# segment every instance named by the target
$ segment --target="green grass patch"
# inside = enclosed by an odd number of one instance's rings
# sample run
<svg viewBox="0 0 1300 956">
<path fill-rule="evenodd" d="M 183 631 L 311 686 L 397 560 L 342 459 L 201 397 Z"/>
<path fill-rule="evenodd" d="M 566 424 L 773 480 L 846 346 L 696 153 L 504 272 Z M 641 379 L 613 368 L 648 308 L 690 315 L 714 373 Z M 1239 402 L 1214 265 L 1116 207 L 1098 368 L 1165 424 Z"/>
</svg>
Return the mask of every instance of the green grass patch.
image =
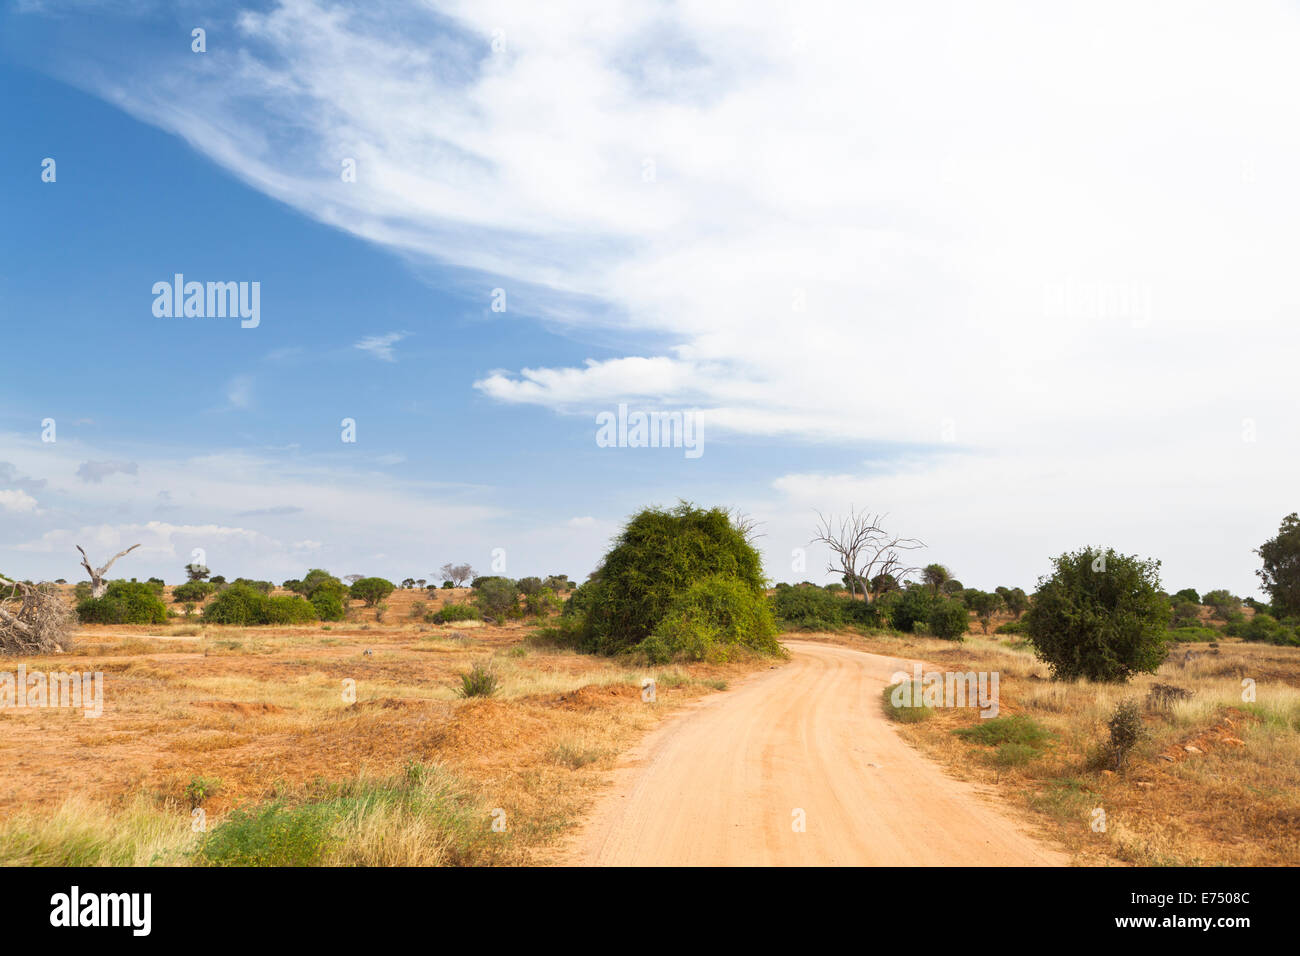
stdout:
<svg viewBox="0 0 1300 956">
<path fill-rule="evenodd" d="M 895 691 L 903 686 L 904 681 L 885 687 L 882 693 L 882 699 L 887 717 L 901 723 L 917 723 L 927 718 L 932 710 L 922 705 L 922 685 L 915 681 L 910 698 L 910 703 L 895 703 Z M 899 694 L 896 698 L 901 701 L 907 700 L 906 695 Z"/>
<path fill-rule="evenodd" d="M 1052 733 L 1031 717 L 1024 715 L 983 719 L 975 725 L 954 730 L 953 733 L 971 742 L 993 747 L 999 747 L 1005 744 L 1014 744 L 1040 750 L 1052 741 Z"/>
</svg>

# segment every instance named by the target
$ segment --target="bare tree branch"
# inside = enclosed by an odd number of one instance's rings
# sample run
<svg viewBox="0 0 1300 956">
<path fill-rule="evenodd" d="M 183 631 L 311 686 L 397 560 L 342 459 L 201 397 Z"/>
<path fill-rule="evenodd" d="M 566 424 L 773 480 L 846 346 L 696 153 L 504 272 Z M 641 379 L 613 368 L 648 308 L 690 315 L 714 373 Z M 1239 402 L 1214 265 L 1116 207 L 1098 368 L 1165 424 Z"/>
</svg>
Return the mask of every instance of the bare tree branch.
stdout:
<svg viewBox="0 0 1300 956">
<path fill-rule="evenodd" d="M 832 557 L 827 567 L 827 572 L 843 574 L 849 585 L 851 596 L 856 597 L 859 587 L 867 600 L 874 600 L 884 590 L 883 583 L 887 577 L 899 581 L 920 569 L 904 564 L 904 552 L 926 547 L 917 539 L 892 535 L 884 529 L 883 522 L 887 515 L 857 512 L 851 508 L 849 516 L 840 520 L 837 527 L 833 517 L 829 518 L 818 512 L 819 523 L 811 544 L 822 543 L 832 551 Z"/>
<path fill-rule="evenodd" d="M 115 562 L 122 557 L 141 546 L 140 544 L 135 544 L 117 554 L 99 569 L 92 568 L 85 551 L 78 544 L 77 549 L 82 555 L 82 564 L 90 576 L 92 585 L 92 597 L 97 598 L 103 597 L 107 589 L 107 584 L 104 580 L 104 577 Z"/>
</svg>

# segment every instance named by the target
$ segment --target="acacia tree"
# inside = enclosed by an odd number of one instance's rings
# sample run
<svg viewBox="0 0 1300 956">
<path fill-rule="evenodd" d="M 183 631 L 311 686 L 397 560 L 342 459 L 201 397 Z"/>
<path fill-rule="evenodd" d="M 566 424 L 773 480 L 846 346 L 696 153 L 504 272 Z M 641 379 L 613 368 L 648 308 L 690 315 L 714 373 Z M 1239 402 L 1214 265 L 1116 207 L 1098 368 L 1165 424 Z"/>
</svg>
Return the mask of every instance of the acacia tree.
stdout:
<svg viewBox="0 0 1300 956">
<path fill-rule="evenodd" d="M 872 586 L 877 580 L 883 585 L 892 580 L 895 584 L 920 569 L 905 564 L 906 552 L 926 547 L 920 540 L 891 534 L 883 528 L 884 514 L 858 513 L 852 508 L 848 517 L 837 522 L 818 513 L 819 522 L 816 533 L 810 544 L 825 544 L 833 554 L 827 566 L 828 572 L 843 574 L 854 598 L 860 589 L 868 600 L 874 600 L 881 593 Z"/>
<path fill-rule="evenodd" d="M 1263 561 L 1263 567 L 1256 572 L 1278 615 L 1283 617 L 1300 614 L 1300 515 L 1294 512 L 1283 519 L 1277 536 L 1265 542 L 1256 551 Z"/>
<path fill-rule="evenodd" d="M 942 586 L 951 579 L 951 573 L 944 565 L 933 563 L 924 568 L 922 575 L 922 580 L 930 589 L 932 593 L 937 596 Z"/>
<path fill-rule="evenodd" d="M 473 567 L 469 564 L 456 564 L 448 562 L 439 569 L 439 573 L 444 579 L 452 582 L 454 587 L 460 587 L 475 576 Z"/>
</svg>

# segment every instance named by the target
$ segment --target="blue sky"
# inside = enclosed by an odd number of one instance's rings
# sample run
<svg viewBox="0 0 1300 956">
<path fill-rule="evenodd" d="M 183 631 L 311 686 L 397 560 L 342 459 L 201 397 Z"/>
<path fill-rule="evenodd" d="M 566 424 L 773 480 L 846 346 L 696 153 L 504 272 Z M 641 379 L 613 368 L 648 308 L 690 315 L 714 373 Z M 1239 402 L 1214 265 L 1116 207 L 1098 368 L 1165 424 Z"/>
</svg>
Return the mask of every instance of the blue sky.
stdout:
<svg viewBox="0 0 1300 956">
<path fill-rule="evenodd" d="M 292 0 L 266 4 L 12 3 L 0 12 L 0 311 L 11 361 L 0 379 L 0 570 L 31 577 L 76 577 L 75 543 L 101 555 L 144 542 L 116 571 L 175 580 L 195 547 L 217 572 L 284 579 L 317 565 L 337 572 L 426 577 L 447 560 L 487 569 L 500 548 L 509 574 L 589 573 L 622 518 L 640 506 L 686 499 L 738 508 L 761 521 L 768 573 L 776 580 L 823 579 L 824 555 L 805 548 L 818 510 L 882 510 L 969 585 L 1032 584 L 1052 554 L 1092 542 L 1164 559 L 1167 585 L 1254 592 L 1252 549 L 1294 508 L 1296 295 L 1286 279 L 1296 248 L 1295 133 L 1274 120 L 1299 104 L 1285 41 L 1300 37 L 1294 9 L 1262 3 L 1227 25 L 1210 12 L 1188 17 L 1159 70 L 1143 66 L 1162 16 L 1105 4 L 1048 17 L 1008 4 L 1006 22 L 961 23 L 962 11 L 939 3 L 953 29 L 926 34 L 926 14 L 866 5 L 840 37 L 826 38 L 815 10 L 751 17 L 659 3 L 571 4 L 548 14 L 514 3 L 364 6 Z M 151 286 L 180 272 L 190 280 L 259 282 L 262 321 L 155 317 Z M 595 416 L 625 403 L 642 410 L 697 410 L 705 450 L 597 447 Z M 1106 38 L 1107 75 L 1077 71 L 1098 56 L 1091 34 Z M 342 418 L 356 420 L 358 441 L 340 441 Z M 206 52 L 191 50 L 193 28 L 206 29 Z M 41 181 L 44 158 L 56 160 L 56 182 Z M 356 183 L 341 179 L 342 160 L 356 160 Z M 57 441 L 41 441 L 43 420 L 56 421 Z"/>
</svg>

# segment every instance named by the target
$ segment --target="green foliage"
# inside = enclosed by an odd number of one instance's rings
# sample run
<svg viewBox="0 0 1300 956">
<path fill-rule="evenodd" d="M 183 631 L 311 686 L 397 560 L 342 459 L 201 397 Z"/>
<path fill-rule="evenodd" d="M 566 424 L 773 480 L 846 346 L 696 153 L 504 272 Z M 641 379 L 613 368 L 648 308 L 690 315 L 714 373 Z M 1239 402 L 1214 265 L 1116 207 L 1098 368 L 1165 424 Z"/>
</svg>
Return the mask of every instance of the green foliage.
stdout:
<svg viewBox="0 0 1300 956">
<path fill-rule="evenodd" d="M 231 584 L 213 599 L 203 611 L 202 618 L 207 623 L 244 626 L 297 624 L 317 621 L 317 613 L 313 604 L 299 595 L 291 595 L 271 597 L 252 587 L 241 584 Z"/>
<path fill-rule="evenodd" d="M 898 695 L 902 703 L 895 704 L 895 693 L 906 681 L 885 687 L 882 692 L 882 699 L 886 714 L 892 720 L 902 723 L 917 723 L 930 716 L 932 709 L 923 705 L 923 688 L 920 682 L 914 682 L 910 692 Z"/>
<path fill-rule="evenodd" d="M 776 638 L 778 632 L 770 606 L 763 595 L 735 577 L 717 574 L 694 583 L 681 594 L 641 647 L 653 663 L 661 663 L 677 658 L 720 661 L 729 659 L 734 648 L 740 646 L 768 654 L 779 654 L 781 650 Z"/>
<path fill-rule="evenodd" d="M 1039 658 L 1050 665 L 1054 678 L 1063 679 L 1085 678 L 1097 681 L 1126 681 L 1135 673 L 1154 672 L 1165 657 L 1170 606 L 1159 590 L 1159 562 L 1088 548 L 1055 558 L 1053 574 L 1041 578 L 1027 617 L 1028 639 Z"/>
<path fill-rule="evenodd" d="M 1173 604 L 1172 615 L 1172 626 L 1177 627 L 1199 627 L 1201 622 L 1199 604 L 1183 599 L 1176 599 Z"/>
<path fill-rule="evenodd" d="M 329 589 L 321 589 L 309 600 L 320 621 L 342 621 L 346 615 L 346 608 L 342 599 L 338 594 Z"/>
<path fill-rule="evenodd" d="M 1000 588 L 996 591 L 1001 597 L 1006 608 L 1019 619 L 1029 606 L 1029 597 L 1022 588 L 1016 587 L 1014 588 Z"/>
<path fill-rule="evenodd" d="M 322 590 L 332 591 L 341 597 L 347 593 L 347 588 L 341 580 L 323 569 L 311 569 L 294 590 L 309 600 Z"/>
<path fill-rule="evenodd" d="M 1277 536 L 1265 542 L 1256 552 L 1262 558 L 1263 567 L 1256 572 L 1277 613 L 1282 616 L 1300 616 L 1300 515 L 1294 512 L 1283 518 Z"/>
<path fill-rule="evenodd" d="M 184 792 L 192 807 L 202 806 L 206 799 L 214 794 L 220 789 L 222 782 L 219 778 L 211 778 L 199 776 L 194 776 L 187 785 Z"/>
<path fill-rule="evenodd" d="M 231 584 L 242 585 L 248 586 L 269 595 L 275 588 L 273 582 L 269 581 L 262 581 L 239 577 L 234 580 Z M 214 578 L 213 583 L 217 583 Z"/>
<path fill-rule="evenodd" d="M 922 582 L 931 590 L 932 596 L 940 594 L 942 585 L 952 578 L 951 572 L 944 566 L 936 562 L 925 567 L 922 573 Z"/>
<path fill-rule="evenodd" d="M 358 580 L 352 584 L 350 591 L 351 597 L 362 600 L 367 607 L 374 607 L 394 592 L 395 586 L 391 581 L 378 577 L 367 577 Z"/>
<path fill-rule="evenodd" d="M 833 631 L 845 625 L 848 621 L 847 609 L 848 601 L 824 589 L 786 586 L 777 589 L 770 599 L 774 614 L 786 629 L 810 631 Z"/>
<path fill-rule="evenodd" d="M 1249 622 L 1244 620 L 1231 622 L 1223 629 L 1224 633 L 1247 641 L 1273 644 L 1283 646 L 1300 646 L 1300 628 L 1293 624 L 1281 622 L 1267 613 L 1257 612 Z"/>
<path fill-rule="evenodd" d="M 937 598 L 931 607 L 927 620 L 927 625 L 930 633 L 937 637 L 948 640 L 961 640 L 967 631 L 969 621 L 967 609 L 961 602 L 951 599 Z"/>
<path fill-rule="evenodd" d="M 218 585 L 207 581 L 191 580 L 173 588 L 172 595 L 174 603 L 184 603 L 189 602 L 200 603 L 213 593 L 218 590 Z"/>
<path fill-rule="evenodd" d="M 540 577 L 534 576 L 530 576 L 519 579 L 517 583 L 517 590 L 526 597 L 533 595 L 541 591 L 544 585 Z"/>
<path fill-rule="evenodd" d="M 431 620 L 435 623 L 443 624 L 466 620 L 479 620 L 482 616 L 478 608 L 471 604 L 449 603 L 432 615 Z"/>
<path fill-rule="evenodd" d="M 265 620 L 252 622 L 274 625 L 287 625 L 311 623 L 319 620 L 314 604 L 298 595 L 264 596 L 265 602 Z"/>
<path fill-rule="evenodd" d="M 1169 631 L 1169 639 L 1178 643 L 1215 641 L 1221 636 L 1220 631 L 1212 627 L 1196 625 L 1192 626 L 1179 626 L 1171 627 Z"/>
<path fill-rule="evenodd" d="M 561 606 L 561 601 L 549 587 L 543 587 L 531 593 L 525 592 L 525 613 L 532 616 L 541 617 L 548 616 Z"/>
<path fill-rule="evenodd" d="M 216 866 L 235 866 L 300 867 L 320 865 L 330 842 L 330 834 L 338 819 L 338 809 L 329 804 L 312 804 L 296 807 L 289 807 L 277 802 L 258 809 L 233 811 L 205 840 L 200 852 L 201 862 Z"/>
<path fill-rule="evenodd" d="M 1114 757 L 1116 769 L 1123 769 L 1130 751 L 1147 735 L 1142 719 L 1140 703 L 1135 699 L 1128 699 L 1119 703 L 1107 723 L 1110 749 Z"/>
<path fill-rule="evenodd" d="M 587 648 L 602 653 L 614 653 L 641 643 L 663 621 L 682 593 L 695 584 L 716 575 L 735 578 L 758 596 L 765 588 L 760 557 L 741 530 L 734 526 L 727 511 L 721 508 L 701 509 L 684 502 L 672 509 L 646 508 L 631 518 L 589 582 L 578 590 L 589 589 L 586 620 Z"/>
<path fill-rule="evenodd" d="M 876 603 L 880 604 L 887 612 L 889 622 L 895 629 L 911 633 L 916 632 L 918 623 L 923 627 L 928 622 L 930 614 L 937 600 L 926 587 L 911 586 L 899 591 L 894 591 L 878 598 Z"/>
<path fill-rule="evenodd" d="M 987 592 L 972 588 L 965 593 L 964 602 L 967 608 L 975 613 L 981 624 L 983 631 L 987 633 L 992 616 L 1004 604 L 1001 596 L 994 592 Z"/>
<path fill-rule="evenodd" d="M 995 630 L 995 634 L 1014 635 L 1022 635 L 1027 633 L 1027 626 L 1024 619 L 1007 622 L 999 626 Z"/>
<path fill-rule="evenodd" d="M 954 597 L 958 596 L 964 591 L 964 587 L 961 581 L 956 579 L 950 579 L 942 584 L 940 589 L 942 593 Z"/>
<path fill-rule="evenodd" d="M 1018 744 L 1040 749 L 1047 745 L 1052 739 L 1052 733 L 1028 715 L 1016 715 L 1007 717 L 983 718 L 975 725 L 954 730 L 953 733 L 971 742 L 988 746 L 996 746 L 1006 743 Z"/>
<path fill-rule="evenodd" d="M 168 620 L 168 609 L 148 583 L 117 580 L 109 583 L 103 597 L 97 599 L 88 596 L 77 605 L 78 619 L 83 623 L 112 624 L 162 624 Z"/>
<path fill-rule="evenodd" d="M 517 583 L 510 579 L 501 577 L 484 578 L 475 591 L 474 599 L 483 616 L 492 618 L 498 621 L 517 616 L 520 612 L 518 600 Z"/>
<path fill-rule="evenodd" d="M 1171 596 L 1175 604 L 1181 601 L 1189 602 L 1194 605 L 1201 605 L 1201 599 L 1199 594 L 1194 588 L 1186 588 L 1177 592 Z"/>
<path fill-rule="evenodd" d="M 1225 589 L 1216 589 L 1205 593 L 1202 598 L 1202 603 L 1212 608 L 1216 618 L 1223 621 L 1228 621 L 1234 613 L 1239 612 L 1242 603 L 1241 599 L 1233 595 Z"/>
<path fill-rule="evenodd" d="M 462 686 L 459 691 L 460 696 L 467 698 L 491 696 L 496 693 L 499 687 L 498 679 L 490 667 L 480 662 L 476 662 L 470 671 L 461 673 Z"/>
</svg>

